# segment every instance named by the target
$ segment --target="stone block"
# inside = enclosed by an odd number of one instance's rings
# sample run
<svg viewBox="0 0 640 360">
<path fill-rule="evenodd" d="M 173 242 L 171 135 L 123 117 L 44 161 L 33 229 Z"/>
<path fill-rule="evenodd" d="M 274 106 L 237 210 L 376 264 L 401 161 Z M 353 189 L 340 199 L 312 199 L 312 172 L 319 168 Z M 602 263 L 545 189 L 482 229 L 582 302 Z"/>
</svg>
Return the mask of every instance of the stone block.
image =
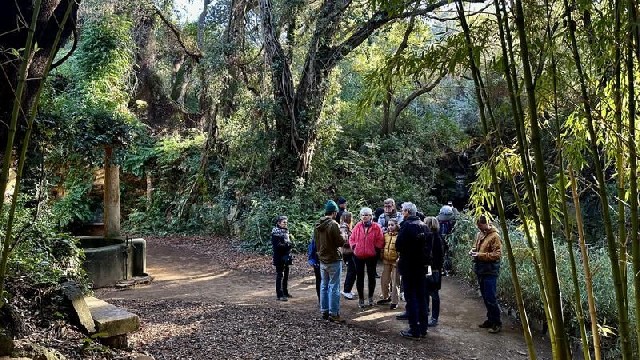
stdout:
<svg viewBox="0 0 640 360">
<path fill-rule="evenodd" d="M 62 284 L 62 290 L 66 297 L 70 300 L 81 326 L 83 326 L 88 333 L 95 333 L 96 331 L 92 315 L 87 304 L 80 288 L 74 281 L 69 281 Z"/>
<path fill-rule="evenodd" d="M 96 326 L 97 337 L 102 338 L 106 338 L 121 335 L 136 331 L 140 328 L 140 321 L 138 316 L 123 309 L 115 306 L 97 298 L 93 297 L 84 297 Z"/>
</svg>

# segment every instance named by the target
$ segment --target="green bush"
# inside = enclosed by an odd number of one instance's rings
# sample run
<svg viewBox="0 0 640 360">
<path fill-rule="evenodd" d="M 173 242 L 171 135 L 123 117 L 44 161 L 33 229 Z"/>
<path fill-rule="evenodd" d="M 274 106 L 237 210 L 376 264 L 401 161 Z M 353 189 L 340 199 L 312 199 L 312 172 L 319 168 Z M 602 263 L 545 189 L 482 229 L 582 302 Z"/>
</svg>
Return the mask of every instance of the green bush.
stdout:
<svg viewBox="0 0 640 360">
<path fill-rule="evenodd" d="M 617 335 L 617 311 L 610 263 L 606 249 L 593 247 L 588 250 L 599 326 L 610 327 Z M 526 309 L 529 316 L 542 321 L 545 317 L 540 298 L 541 294 L 530 253 L 525 241 L 523 232 L 513 223 L 509 223 L 509 232 L 519 280 Z M 464 213 L 457 222 L 453 233 L 449 239 L 452 252 L 454 271 L 471 284 L 477 284 L 476 277 L 472 270 L 472 263 L 468 253 L 472 246 L 477 232 L 474 219 Z M 576 307 L 568 249 L 564 240 L 556 240 L 555 248 L 558 276 L 560 284 L 567 331 L 575 340 L 579 341 L 579 332 L 575 312 Z M 501 269 L 498 281 L 498 295 L 502 303 L 507 303 L 511 308 L 516 308 L 515 290 L 511 277 L 506 251 L 503 244 L 503 253 Z M 574 247 L 579 283 L 581 290 L 581 303 L 586 319 L 588 333 L 590 330 L 584 273 L 580 259 L 582 258 L 578 248 Z M 618 350 L 617 337 L 610 335 L 602 338 L 602 345 L 607 358 L 614 358 Z M 631 322 L 630 328 L 635 329 L 634 303 L 629 301 Z M 632 277 L 628 276 L 628 289 L 633 289 Z M 633 273 L 629 264 L 629 274 Z"/>
<path fill-rule="evenodd" d="M 74 280 L 79 283 L 86 285 L 86 275 L 81 267 L 84 256 L 82 249 L 78 247 L 77 239 L 68 234 L 59 232 L 54 219 L 57 218 L 48 207 L 41 205 L 36 214 L 36 208 L 28 208 L 24 206 L 25 202 L 21 201 L 17 209 L 13 233 L 17 241 L 9 260 L 8 277 L 9 283 L 13 280 L 41 286 L 53 286 L 64 280 Z M 2 230 L 6 229 L 6 218 L 4 215 L 0 223 Z M 0 237 L 5 240 L 5 233 L 1 232 Z"/>
</svg>

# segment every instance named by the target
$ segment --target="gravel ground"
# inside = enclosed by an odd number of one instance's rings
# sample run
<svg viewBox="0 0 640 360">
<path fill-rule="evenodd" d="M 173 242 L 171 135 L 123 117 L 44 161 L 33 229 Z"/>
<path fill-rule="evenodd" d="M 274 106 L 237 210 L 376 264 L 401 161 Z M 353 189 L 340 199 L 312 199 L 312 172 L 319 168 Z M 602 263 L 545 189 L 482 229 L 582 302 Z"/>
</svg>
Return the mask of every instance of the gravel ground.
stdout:
<svg viewBox="0 0 640 360">
<path fill-rule="evenodd" d="M 290 290 L 295 297 L 286 303 L 275 301 L 271 257 L 244 252 L 233 239 L 204 237 L 147 238 L 147 271 L 156 278 L 152 283 L 125 290 L 98 289 L 95 296 L 140 315 L 141 330 L 129 336 L 131 348 L 126 350 L 109 349 L 87 338 L 73 326 L 59 320 L 31 327 L 31 335 L 19 341 L 20 354 L 34 354 L 33 348 L 41 345 L 55 350 L 69 359 L 138 359 L 142 354 L 154 359 L 378 359 L 526 359 L 526 349 L 517 323 L 505 324 L 502 334 L 490 335 L 474 326 L 483 320 L 483 306 L 475 291 L 448 277 L 443 290 L 441 325 L 431 331 L 426 340 L 416 341 L 401 338 L 397 332 L 407 325 L 394 319 L 395 313 L 380 307 L 361 312 L 354 301 L 343 301 L 340 308 L 347 324 L 334 324 L 319 319 L 312 272 L 306 264 L 306 256 L 299 255 L 292 269 Z M 548 340 L 538 337 L 539 359 L 550 359 Z"/>
</svg>

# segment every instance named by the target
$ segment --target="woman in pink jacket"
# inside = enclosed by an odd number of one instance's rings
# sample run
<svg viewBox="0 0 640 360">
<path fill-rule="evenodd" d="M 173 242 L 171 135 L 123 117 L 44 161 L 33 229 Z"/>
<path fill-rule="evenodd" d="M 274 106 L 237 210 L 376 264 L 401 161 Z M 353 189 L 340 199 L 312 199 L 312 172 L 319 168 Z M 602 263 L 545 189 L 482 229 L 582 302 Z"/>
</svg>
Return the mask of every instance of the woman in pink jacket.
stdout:
<svg viewBox="0 0 640 360">
<path fill-rule="evenodd" d="M 365 307 L 364 298 L 364 276 L 366 267 L 368 282 L 368 306 L 374 306 L 373 297 L 375 289 L 376 279 L 376 271 L 377 257 L 380 249 L 384 248 L 384 238 L 382 228 L 376 223 L 372 221 L 372 209 L 365 207 L 360 210 L 361 221 L 356 224 L 349 239 L 349 243 L 354 252 L 356 268 L 356 287 L 358 292 L 360 309 Z"/>
</svg>

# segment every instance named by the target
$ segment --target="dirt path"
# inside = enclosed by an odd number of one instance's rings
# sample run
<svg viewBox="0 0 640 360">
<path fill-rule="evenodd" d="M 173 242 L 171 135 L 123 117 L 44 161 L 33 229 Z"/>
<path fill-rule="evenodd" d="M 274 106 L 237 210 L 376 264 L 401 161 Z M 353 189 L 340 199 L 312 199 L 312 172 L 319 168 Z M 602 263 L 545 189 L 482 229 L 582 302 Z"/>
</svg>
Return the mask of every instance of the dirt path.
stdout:
<svg viewBox="0 0 640 360">
<path fill-rule="evenodd" d="M 295 297 L 284 303 L 275 300 L 273 280 L 274 276 L 268 272 L 270 258 L 262 256 L 243 256 L 237 267 L 224 266 L 215 254 L 215 250 L 201 251 L 188 246 L 155 239 L 148 242 L 147 271 L 155 280 L 150 284 L 126 290 L 102 289 L 96 291 L 98 297 L 125 307 L 141 315 L 143 329 L 131 337 L 134 346 L 159 359 L 270 358 L 313 357 L 341 359 L 346 358 L 368 358 L 385 356 L 389 358 L 476 359 L 527 359 L 527 352 L 520 325 L 503 314 L 503 331 L 495 336 L 476 326 L 484 320 L 484 306 L 476 291 L 449 276 L 444 278 L 441 293 L 441 313 L 439 326 L 430 329 L 427 339 L 418 342 L 401 338 L 397 332 L 407 327 L 406 322 L 396 320 L 395 315 L 401 312 L 378 306 L 364 311 L 358 310 L 357 301 L 341 300 L 341 316 L 348 320 L 346 325 L 327 324 L 319 319 L 313 274 L 302 259 L 297 260 L 291 279 L 290 292 Z M 536 342 L 539 359 L 551 359 L 548 341 L 537 333 Z M 279 330 L 289 339 L 280 345 L 277 337 L 262 337 Z M 232 336 L 263 339 L 262 343 L 246 342 Z M 319 344 L 319 342 L 334 342 L 337 344 Z M 324 351 L 314 351 L 319 345 Z M 282 323 L 288 326 L 280 330 Z"/>
</svg>

